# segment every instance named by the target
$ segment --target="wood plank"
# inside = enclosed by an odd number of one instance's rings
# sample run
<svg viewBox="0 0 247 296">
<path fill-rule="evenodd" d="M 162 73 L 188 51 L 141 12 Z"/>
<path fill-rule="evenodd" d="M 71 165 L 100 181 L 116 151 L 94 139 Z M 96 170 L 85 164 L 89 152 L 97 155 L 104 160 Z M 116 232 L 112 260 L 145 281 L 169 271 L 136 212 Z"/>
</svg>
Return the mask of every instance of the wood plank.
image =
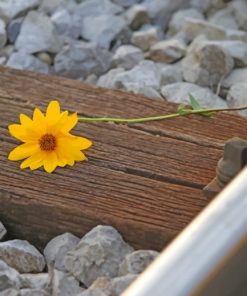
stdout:
<svg viewBox="0 0 247 296">
<path fill-rule="evenodd" d="M 7 127 L 10 123 L 17 122 L 20 113 L 31 115 L 33 110 L 37 106 L 44 110 L 50 100 L 55 98 L 61 102 L 62 108 L 87 116 L 117 116 L 139 117 L 174 112 L 178 105 L 152 100 L 121 91 L 98 88 L 68 79 L 21 71 L 0 67 L 0 163 L 1 167 L 0 178 L 0 218 L 9 230 L 10 235 L 28 239 L 41 248 L 53 236 L 66 231 L 70 231 L 80 236 L 99 223 L 113 225 L 124 235 L 125 239 L 138 248 L 147 248 L 160 249 L 187 225 L 208 202 L 200 189 L 214 177 L 216 164 L 221 155 L 224 142 L 235 135 L 247 138 L 247 131 L 243 128 L 247 120 L 230 114 L 221 114 L 211 119 L 197 116 L 166 121 L 134 125 L 94 124 L 79 123 L 75 130 L 76 133 L 90 138 L 95 144 L 86 152 L 90 161 L 76 164 L 73 168 L 58 169 L 55 173 L 49 175 L 40 170 L 32 172 L 18 169 L 19 163 L 7 161 L 8 153 L 18 142 L 9 136 Z"/>
</svg>

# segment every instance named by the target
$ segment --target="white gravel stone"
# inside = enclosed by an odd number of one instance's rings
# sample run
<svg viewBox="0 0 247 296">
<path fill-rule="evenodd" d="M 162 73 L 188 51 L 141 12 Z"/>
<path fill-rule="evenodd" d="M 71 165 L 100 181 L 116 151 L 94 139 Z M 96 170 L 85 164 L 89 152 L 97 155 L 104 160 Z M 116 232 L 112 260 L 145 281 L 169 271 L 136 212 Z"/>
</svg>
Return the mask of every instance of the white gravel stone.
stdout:
<svg viewBox="0 0 247 296">
<path fill-rule="evenodd" d="M 9 22 L 7 28 L 7 36 L 10 43 L 14 44 L 19 34 L 21 26 L 23 21 L 23 17 L 19 17 L 21 18 L 14 19 Z"/>
<path fill-rule="evenodd" d="M 3 57 L 0 57 L 0 65 L 4 65 L 7 61 L 7 58 L 5 56 L 1 56 Z M 1 242 L 1 238 L 0 240 Z M 1 235 L 0 234 L 0 236 L 1 236 Z"/>
<path fill-rule="evenodd" d="M 124 291 L 137 277 L 137 275 L 133 274 L 127 274 L 127 275 L 116 277 L 109 282 L 109 283 L 103 291 L 106 295 L 115 296 L 120 296 Z"/>
<path fill-rule="evenodd" d="M 122 73 L 125 71 L 123 68 L 114 68 L 116 69 L 112 69 L 100 77 L 97 82 L 97 86 L 113 89 L 114 88 L 116 88 L 116 82 L 117 74 Z"/>
<path fill-rule="evenodd" d="M 71 250 L 79 243 L 80 239 L 74 235 L 70 233 L 65 233 L 63 234 L 53 238 L 54 239 L 50 240 L 44 249 L 44 255 L 47 263 L 51 264 L 55 267 L 53 268 L 63 271 L 65 271 L 64 260 L 66 253 Z"/>
<path fill-rule="evenodd" d="M 196 9 L 204 13 L 205 12 L 209 9 L 210 5 L 211 3 L 212 5 L 212 1 L 210 0 L 190 0 L 190 5 L 191 7 Z"/>
<path fill-rule="evenodd" d="M 225 77 L 230 73 L 234 65 L 234 61 L 230 54 L 225 50 L 219 46 L 214 44 L 207 45 L 207 44 L 197 49 L 194 54 L 191 54 L 182 60 L 183 74 L 185 81 L 196 83 L 202 86 L 208 86 L 210 87 L 216 85 Z"/>
<path fill-rule="evenodd" d="M 183 82 L 179 82 L 181 83 L 176 83 L 164 86 L 161 88 L 161 92 L 165 98 L 169 101 L 177 103 L 190 104 L 189 98 L 189 94 L 191 94 L 198 100 L 199 104 L 203 107 L 219 107 L 226 108 L 227 106 L 226 102 L 222 99 L 216 95 L 208 88 L 201 87 L 195 84 Z"/>
<path fill-rule="evenodd" d="M 6 26 L 4 21 L 0 19 L 0 49 L 4 47 L 7 41 L 7 35 L 5 26 Z"/>
<path fill-rule="evenodd" d="M 185 44 L 181 41 L 177 39 L 169 39 L 171 40 L 167 40 L 161 41 L 153 45 L 150 49 L 148 57 L 152 60 L 156 62 L 172 63 L 175 62 L 180 59 L 184 56 L 186 52 L 186 48 Z"/>
<path fill-rule="evenodd" d="M 242 41 L 246 43 L 247 43 L 247 32 L 240 30 L 226 30 L 226 34 L 227 40 L 237 40 Z"/>
<path fill-rule="evenodd" d="M 23 289 L 38 289 L 45 290 L 48 288 L 49 282 L 50 281 L 48 273 L 40 273 L 36 274 L 26 273 L 22 273 L 24 274 L 20 274 L 20 288 Z"/>
<path fill-rule="evenodd" d="M 231 5 L 233 9 L 233 12 L 235 16 L 236 20 L 241 28 L 245 30 L 247 30 L 247 2 L 244 0 L 236 0 L 232 1 Z"/>
<path fill-rule="evenodd" d="M 126 39 L 128 39 L 128 32 L 127 23 L 126 19 L 122 16 L 115 16 L 113 15 L 109 17 L 109 15 L 100 15 L 96 16 L 89 16 L 84 18 L 82 22 L 81 36 L 85 39 L 96 43 L 101 47 L 105 48 L 109 48 L 112 41 L 116 39 L 120 34 L 125 35 Z"/>
<path fill-rule="evenodd" d="M 55 73 L 59 75 L 65 76 L 71 78 L 84 78 L 91 74 L 101 75 L 107 71 L 110 67 L 112 54 L 105 49 L 99 48 L 96 44 L 92 43 L 88 43 L 80 41 L 77 41 L 63 48 L 63 50 L 57 54 L 54 61 Z"/>
<path fill-rule="evenodd" d="M 199 11 L 193 8 L 189 8 L 187 9 L 179 10 L 173 14 L 170 22 L 169 23 L 169 29 L 168 33 L 169 35 L 173 35 L 181 31 L 184 25 L 187 18 L 199 19 L 203 20 L 204 18 L 203 14 Z"/>
<path fill-rule="evenodd" d="M 7 62 L 7 66 L 17 69 L 23 70 L 27 70 L 43 73 L 49 74 L 49 66 L 45 63 L 41 61 L 37 58 L 30 54 L 23 52 L 14 52 L 10 57 L 8 61 Z"/>
<path fill-rule="evenodd" d="M 18 271 L 14 269 L 9 266 L 3 261 L 0 258 L 0 293 L 5 290 L 10 288 L 19 289 L 20 287 L 20 275 Z"/>
<path fill-rule="evenodd" d="M 151 27 L 145 30 L 144 30 L 133 32 L 131 39 L 131 43 L 142 49 L 144 51 L 150 50 L 148 49 L 159 41 L 160 41 L 159 31 L 157 27 Z"/>
<path fill-rule="evenodd" d="M 5 227 L 4 226 L 0 220 L 0 242 L 2 240 L 7 233 L 7 231 Z"/>
<path fill-rule="evenodd" d="M 8 265 L 17 270 L 21 273 L 38 272 L 44 271 L 45 263 L 44 258 L 40 252 L 32 245 L 28 242 L 24 240 L 14 239 L 16 240 L 12 240 L 0 243 L 0 259 L 4 260 Z"/>
<path fill-rule="evenodd" d="M 144 57 L 142 51 L 137 47 L 130 45 L 121 45 L 116 51 L 112 59 L 112 63 L 114 67 L 120 67 L 125 69 L 128 70 L 132 68 L 136 65 L 142 60 L 144 59 Z"/>
<path fill-rule="evenodd" d="M 74 277 L 63 272 L 55 269 L 53 272 L 52 288 L 53 294 L 53 295 L 62 296 L 73 296 L 83 292 L 85 289 L 80 287 L 79 281 L 77 281 Z"/>
<path fill-rule="evenodd" d="M 88 287 L 98 276 L 106 276 L 113 277 L 117 275 L 119 264 L 127 254 L 134 250 L 128 244 L 124 242 L 120 234 L 111 226 L 103 226 L 99 225 L 85 235 L 75 249 L 67 253 L 65 260 L 66 269 L 72 274 L 81 282 Z"/>
<path fill-rule="evenodd" d="M 78 296 L 108 296 L 110 295 L 106 295 L 103 291 L 96 289 L 89 289 L 77 295 Z"/>
<path fill-rule="evenodd" d="M 0 291 L 0 296 L 20 296 L 20 294 L 19 290 L 11 288 L 5 290 L 1 292 Z"/>
<path fill-rule="evenodd" d="M 229 104 L 230 107 L 239 107 L 245 105 L 247 105 L 247 95 L 246 97 L 247 91 L 247 83 L 237 83 L 232 85 L 227 95 L 227 100 Z M 246 117 L 247 115 L 247 110 L 240 110 L 242 111 L 237 111 L 239 114 Z"/>
<path fill-rule="evenodd" d="M 138 274 L 143 272 L 147 267 L 159 254 L 158 252 L 151 250 L 137 250 L 132 253 L 127 255 L 119 267 L 119 271 L 118 275 L 121 276 L 128 274 Z"/>
<path fill-rule="evenodd" d="M 0 18 L 2 18 L 7 21 L 8 21 L 15 18 L 21 14 L 23 14 L 27 12 L 27 11 L 35 8 L 39 6 L 42 0 L 1 0 L 0 3 Z"/>
<path fill-rule="evenodd" d="M 122 7 L 126 8 L 134 5 L 138 3 L 139 2 L 141 1 L 139 0 L 112 0 L 112 2 L 122 6 Z"/>
<path fill-rule="evenodd" d="M 115 86 L 117 88 L 126 89 L 130 87 L 131 86 L 145 86 L 150 87 L 156 90 L 159 90 L 161 78 L 160 71 L 158 67 L 154 62 L 150 61 L 142 61 L 141 63 L 130 70 L 116 75 Z"/>
<path fill-rule="evenodd" d="M 221 27 L 210 23 L 210 22 L 202 20 L 190 18 L 187 18 L 182 29 L 186 36 L 187 40 L 191 41 L 199 35 L 205 35 L 208 39 L 213 40 L 225 40 L 226 38 L 226 34 L 225 30 Z"/>
<path fill-rule="evenodd" d="M 47 291 L 43 290 L 35 289 L 21 289 L 20 292 L 19 296 L 50 296 L 50 295 Z"/>
<path fill-rule="evenodd" d="M 159 92 L 155 89 L 149 86 L 145 85 L 144 81 L 143 83 L 140 82 L 139 84 L 127 83 L 126 83 L 124 88 L 125 90 L 133 93 L 136 94 L 142 95 L 146 97 L 154 99 L 159 99 L 157 100 L 163 101 L 163 99 Z"/>
<path fill-rule="evenodd" d="M 165 86 L 165 85 L 174 83 L 178 82 L 182 82 L 183 78 L 182 71 L 182 67 L 180 61 L 179 63 L 171 65 L 168 65 L 161 68 L 161 86 Z"/>
<path fill-rule="evenodd" d="M 42 0 L 42 2 L 40 6 L 39 7 L 39 11 L 40 11 L 48 15 L 52 15 L 54 13 L 58 10 L 62 9 L 66 9 L 69 13 L 75 12 L 73 11 L 76 10 L 77 6 L 77 3 L 73 0 Z"/>
<path fill-rule="evenodd" d="M 229 89 L 231 86 L 239 82 L 247 84 L 247 66 L 246 68 L 234 69 L 229 76 L 225 79 L 224 79 L 222 83 L 222 87 Z"/>
<path fill-rule="evenodd" d="M 57 53 L 61 49 L 63 44 L 61 39 L 57 33 L 55 27 L 51 21 L 50 18 L 35 11 L 30 11 L 25 18 L 22 24 L 20 32 L 15 43 L 16 48 L 20 50 L 24 51 L 28 53 L 34 53 L 42 51 L 52 52 L 53 53 Z"/>
<path fill-rule="evenodd" d="M 51 20 L 55 26 L 58 33 L 58 34 L 63 35 L 72 39 L 76 39 L 80 36 L 81 30 L 81 19 L 75 14 L 70 13 L 67 9 L 62 8 L 57 10 L 56 10 L 54 14 L 52 14 L 51 19 Z"/>
<path fill-rule="evenodd" d="M 128 20 L 128 24 L 131 28 L 131 29 L 135 30 L 139 28 L 142 25 L 149 22 L 150 20 L 146 7 L 142 5 L 134 5 L 126 12 L 127 20 Z"/>
<path fill-rule="evenodd" d="M 220 10 L 214 14 L 214 15 L 209 18 L 209 22 L 216 25 L 220 26 L 226 29 L 238 30 L 239 28 L 239 27 L 233 14 L 233 10 L 231 7 L 227 7 L 227 8 Z"/>
</svg>

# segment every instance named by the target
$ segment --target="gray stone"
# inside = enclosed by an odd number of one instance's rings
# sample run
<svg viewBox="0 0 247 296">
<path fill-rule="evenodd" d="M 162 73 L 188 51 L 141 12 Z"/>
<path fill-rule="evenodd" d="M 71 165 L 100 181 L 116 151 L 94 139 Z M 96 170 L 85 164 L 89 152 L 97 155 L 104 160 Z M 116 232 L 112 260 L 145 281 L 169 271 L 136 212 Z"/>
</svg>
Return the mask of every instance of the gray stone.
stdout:
<svg viewBox="0 0 247 296">
<path fill-rule="evenodd" d="M 5 56 L 3 57 L 9 58 L 15 51 L 15 47 L 12 45 L 6 45 L 5 47 L 0 50 L 0 56 Z"/>
<path fill-rule="evenodd" d="M 125 18 L 121 16 L 115 16 L 113 15 L 109 17 L 109 15 L 101 15 L 97 16 L 90 16 L 83 19 L 82 25 L 82 29 L 81 34 L 84 39 L 95 42 L 97 44 L 101 47 L 106 48 L 110 47 L 112 41 L 116 39 L 120 34 L 125 35 L 126 39 L 128 39 L 128 33 L 127 22 Z"/>
<path fill-rule="evenodd" d="M 127 70 L 132 68 L 136 65 L 142 60 L 144 59 L 144 57 L 142 51 L 137 47 L 130 45 L 123 45 L 119 47 L 115 53 L 112 59 L 112 63 L 114 67 L 119 67 L 123 68 Z"/>
<path fill-rule="evenodd" d="M 63 35 L 72 39 L 78 39 L 80 35 L 81 31 L 81 20 L 76 14 L 72 14 L 66 9 L 63 8 L 56 10 L 56 12 L 52 14 L 51 19 L 51 20 L 55 26 L 58 33 L 58 34 Z"/>
<path fill-rule="evenodd" d="M 35 289 L 21 289 L 20 292 L 20 294 L 18 295 L 23 296 L 50 296 L 50 295 L 47 291 L 43 290 Z"/>
<path fill-rule="evenodd" d="M 232 85 L 227 95 L 227 100 L 230 107 L 239 107 L 245 105 L 247 105 L 247 95 L 246 97 L 247 89 L 247 83 L 237 83 Z M 242 111 L 236 111 L 241 115 L 247 117 L 247 110 L 240 110 Z"/>
<path fill-rule="evenodd" d="M 191 41 L 191 40 L 195 39 L 198 35 L 205 35 L 208 39 L 213 40 L 225 40 L 226 38 L 226 34 L 225 30 L 221 27 L 210 23 L 210 22 L 198 19 L 188 18 L 187 18 L 182 29 L 186 36 L 187 40 Z"/>
<path fill-rule="evenodd" d="M 190 104 L 189 98 L 189 94 L 191 94 L 198 100 L 199 104 L 203 107 L 215 107 L 226 108 L 227 106 L 226 102 L 222 99 L 216 95 L 208 88 L 201 87 L 195 84 L 183 82 L 179 82 L 181 83 L 176 83 L 164 86 L 161 88 L 161 92 L 164 97 L 169 101 L 177 103 Z"/>
<path fill-rule="evenodd" d="M 185 44 L 181 41 L 176 39 L 169 39 L 171 40 L 167 40 L 161 41 L 153 45 L 150 49 L 148 57 L 152 60 L 156 62 L 172 63 L 180 59 L 184 56 L 186 52 L 186 48 Z"/>
<path fill-rule="evenodd" d="M 115 86 L 117 88 L 124 89 L 128 89 L 131 87 L 146 86 L 152 88 L 156 90 L 159 90 L 161 78 L 160 71 L 158 67 L 154 62 L 150 61 L 143 61 L 138 65 L 136 66 L 132 69 L 116 75 Z"/>
<path fill-rule="evenodd" d="M 84 291 L 85 289 L 80 287 L 79 281 L 77 281 L 74 277 L 63 272 L 55 269 L 53 272 L 52 288 L 53 294 L 53 295 L 60 296 L 73 296 L 78 294 Z"/>
<path fill-rule="evenodd" d="M 28 242 L 24 240 L 14 239 L 16 240 L 12 240 L 0 243 L 0 259 L 4 260 L 8 265 L 22 273 L 36 272 L 40 272 L 44 269 L 45 265 L 44 257 L 42 255 L 37 249 Z"/>
<path fill-rule="evenodd" d="M 22 24 L 21 29 L 16 41 L 15 45 L 17 49 L 24 51 L 28 53 L 34 53 L 42 51 L 46 51 L 54 53 L 59 52 L 63 44 L 61 39 L 57 33 L 55 28 L 49 17 L 41 14 L 35 11 L 30 11 L 25 18 Z"/>
<path fill-rule="evenodd" d="M 80 4 L 79 5 L 76 10 L 76 14 L 78 14 L 82 20 L 86 17 L 92 16 L 107 15 L 113 15 L 121 13 L 124 9 L 119 5 L 113 3 L 109 0 L 87 0 L 85 1 L 84 1 Z"/>
<path fill-rule="evenodd" d="M 199 19 L 203 20 L 204 18 L 203 14 L 197 10 L 193 8 L 189 8 L 187 9 L 179 10 L 173 14 L 170 22 L 169 23 L 169 28 L 168 35 L 173 35 L 181 31 L 187 18 Z"/>
<path fill-rule="evenodd" d="M 41 61 L 37 58 L 32 55 L 29 54 L 24 52 L 16 52 L 12 54 L 7 62 L 7 66 L 17 69 L 23 70 L 27 70 L 43 73 L 49 74 L 49 66 Z"/>
<path fill-rule="evenodd" d="M 127 255 L 119 267 L 119 271 L 118 275 L 121 276 L 128 274 L 138 274 L 143 272 L 147 267 L 159 254 L 158 252 L 150 250 L 137 250 L 139 251 L 135 251 L 132 253 Z"/>
<path fill-rule="evenodd" d="M 0 292 L 10 288 L 19 289 L 20 285 L 20 276 L 17 270 L 14 269 L 7 265 L 5 262 L 0 259 Z"/>
<path fill-rule="evenodd" d="M 133 32 L 131 39 L 131 43 L 142 49 L 144 51 L 150 50 L 149 49 L 150 47 L 159 41 L 160 41 L 159 32 L 157 27 L 151 27 L 146 30 L 144 30 Z"/>
<path fill-rule="evenodd" d="M 115 68 L 117 69 L 112 69 L 106 73 L 104 75 L 100 76 L 99 80 L 97 82 L 97 86 L 113 89 L 114 88 L 116 88 L 116 82 L 117 74 L 125 72 L 123 68 Z"/>
<path fill-rule="evenodd" d="M 233 14 L 233 11 L 231 7 L 227 7 L 227 8 L 220 10 L 213 15 L 213 16 L 209 18 L 209 22 L 222 27 L 226 29 L 238 30 L 239 28 L 239 27 Z"/>
<path fill-rule="evenodd" d="M 102 276 L 103 277 L 99 277 L 90 285 L 89 290 L 104 290 L 111 280 L 111 278 Z"/>
<path fill-rule="evenodd" d="M 102 291 L 97 289 L 96 289 L 89 289 L 77 295 L 78 296 L 109 296 L 107 295 Z"/>
<path fill-rule="evenodd" d="M 106 49 L 102 49 L 94 43 L 89 43 L 77 41 L 64 47 L 62 51 L 57 54 L 54 61 L 55 73 L 59 75 L 65 76 L 71 78 L 84 78 L 91 74 L 101 75 L 107 71 L 110 67 L 111 61 L 111 54 Z"/>
<path fill-rule="evenodd" d="M 93 74 L 89 74 L 91 75 L 88 75 L 84 81 L 85 82 L 89 84 L 95 85 L 96 84 L 97 84 L 98 79 L 97 75 Z"/>
<path fill-rule="evenodd" d="M 77 5 L 77 3 L 73 0 L 42 0 L 42 2 L 38 10 L 48 15 L 51 15 L 60 9 L 64 9 L 70 13 L 73 13 L 75 9 L 76 11 Z"/>
<path fill-rule="evenodd" d="M 247 83 L 247 66 L 246 68 L 236 69 L 233 70 L 228 77 L 227 77 L 223 80 L 222 85 L 223 87 L 228 89 L 235 84 L 239 82 L 243 83 Z"/>
<path fill-rule="evenodd" d="M 142 25 L 149 22 L 150 20 L 147 9 L 142 5 L 134 5 L 128 10 L 126 14 L 128 22 L 128 24 L 131 28 L 131 29 L 135 30 L 139 28 Z"/>
<path fill-rule="evenodd" d="M 182 71 L 181 63 L 179 63 L 172 65 L 168 65 L 161 68 L 161 86 L 165 86 L 165 85 L 174 83 L 178 82 L 182 82 L 183 78 Z"/>
<path fill-rule="evenodd" d="M 48 288 L 49 282 L 50 281 L 48 273 L 37 273 L 39 274 L 23 273 L 25 274 L 20 274 L 20 288 L 23 289 L 36 289 L 45 290 Z"/>
<path fill-rule="evenodd" d="M 20 296 L 19 290 L 11 288 L 5 290 L 4 291 L 0 291 L 0 296 Z"/>
<path fill-rule="evenodd" d="M 236 18 L 236 20 L 239 25 L 242 29 L 247 30 L 247 2 L 244 0 L 236 0 L 232 2 L 231 5 L 233 9 L 233 12 Z"/>
<path fill-rule="evenodd" d="M 44 255 L 47 263 L 49 264 L 53 264 L 54 268 L 59 269 L 57 270 L 65 271 L 64 260 L 66 253 L 71 250 L 79 243 L 80 239 L 72 234 L 70 233 L 64 233 L 64 234 L 57 236 L 48 242 L 48 243 L 44 249 Z"/>
<path fill-rule="evenodd" d="M 125 90 L 133 93 L 136 94 L 142 95 L 149 98 L 157 99 L 161 101 L 163 101 L 163 99 L 159 92 L 155 89 L 149 86 L 145 85 L 145 83 L 140 82 L 139 84 L 127 83 L 126 84 L 124 88 Z"/>
<path fill-rule="evenodd" d="M 145 5 L 154 23 L 158 24 L 160 26 L 165 30 L 173 13 L 179 10 L 180 9 L 187 8 L 189 3 L 189 0 L 172 0 L 174 1 L 166 0 L 155 0 L 149 1 L 151 0 L 145 0 L 143 4 L 144 5 Z"/>
<path fill-rule="evenodd" d="M 239 30 L 226 30 L 226 34 L 227 40 L 237 40 L 242 41 L 247 43 L 247 33 L 245 31 Z"/>
<path fill-rule="evenodd" d="M 4 65 L 7 61 L 7 58 L 5 56 L 1 56 L 3 57 L 0 57 L 0 65 Z M 1 233 L 0 235 L 1 237 Z M 1 239 L 0 238 L 0 240 L 1 240 Z"/>
<path fill-rule="evenodd" d="M 13 19 L 22 14 L 25 14 L 27 11 L 35 8 L 38 7 L 41 2 L 41 0 L 1 0 L 0 3 L 0 18 L 2 18 L 7 21 L 8 21 L 11 19 Z"/>
<path fill-rule="evenodd" d="M 216 85 L 225 77 L 230 73 L 234 66 L 234 62 L 230 54 L 225 50 L 219 46 L 214 44 L 207 45 L 207 44 L 197 49 L 195 53 L 191 54 L 184 58 L 182 62 L 183 72 L 184 79 L 189 82 L 196 83 L 202 86 L 208 86 L 210 87 Z"/>
<path fill-rule="evenodd" d="M 23 17 L 15 19 L 14 19 L 10 21 L 7 27 L 7 33 L 8 39 L 10 43 L 14 44 L 19 34 L 23 20 Z"/>
<path fill-rule="evenodd" d="M 65 260 L 66 269 L 72 274 L 81 282 L 88 287 L 96 278 L 103 275 L 106 276 L 113 277 L 117 275 L 119 264 L 127 254 L 133 251 L 133 250 L 128 244 L 124 242 L 120 234 L 111 226 L 103 226 L 99 225 L 86 234 L 81 240 L 74 250 L 67 253 Z"/>
<path fill-rule="evenodd" d="M 53 59 L 50 54 L 49 54 L 46 52 L 40 52 L 36 54 L 36 57 L 42 62 L 48 65 L 51 65 L 53 61 Z"/>
<path fill-rule="evenodd" d="M 110 281 L 106 288 L 103 290 L 106 295 L 111 296 L 120 296 L 124 291 L 137 277 L 137 275 L 133 274 L 127 274 L 127 275 L 116 277 Z"/>
<path fill-rule="evenodd" d="M 212 1 L 210 0 L 190 0 L 190 7 L 194 8 L 198 10 L 203 13 L 207 11 L 212 3 Z"/>
<path fill-rule="evenodd" d="M 0 49 L 4 47 L 7 41 L 7 35 L 5 26 L 5 22 L 4 21 L 0 19 Z"/>
<path fill-rule="evenodd" d="M 2 240 L 7 233 L 7 231 L 5 227 L 4 226 L 0 220 L 0 242 Z"/>
<path fill-rule="evenodd" d="M 113 0 L 111 1 L 125 8 L 132 6 L 142 1 L 140 0 Z"/>
</svg>

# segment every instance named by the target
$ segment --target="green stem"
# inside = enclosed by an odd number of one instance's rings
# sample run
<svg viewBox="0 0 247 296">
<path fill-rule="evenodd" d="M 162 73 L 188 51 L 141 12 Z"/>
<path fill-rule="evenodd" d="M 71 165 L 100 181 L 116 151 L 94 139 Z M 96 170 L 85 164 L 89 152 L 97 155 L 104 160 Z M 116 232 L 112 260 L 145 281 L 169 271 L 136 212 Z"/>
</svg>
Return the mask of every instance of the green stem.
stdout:
<svg viewBox="0 0 247 296">
<path fill-rule="evenodd" d="M 197 109 L 184 109 L 187 110 L 183 113 L 178 112 L 170 114 L 157 116 L 138 118 L 129 118 L 131 119 L 123 118 L 102 117 L 80 117 L 77 119 L 81 122 L 104 122 L 121 123 L 125 123 L 129 124 L 140 123 L 151 121 L 156 121 L 161 120 L 170 119 L 181 116 L 186 116 L 192 114 L 202 114 L 212 112 L 212 113 L 226 111 L 236 111 L 243 110 L 247 109 L 247 105 L 243 106 L 234 108 L 217 108 Z"/>
</svg>

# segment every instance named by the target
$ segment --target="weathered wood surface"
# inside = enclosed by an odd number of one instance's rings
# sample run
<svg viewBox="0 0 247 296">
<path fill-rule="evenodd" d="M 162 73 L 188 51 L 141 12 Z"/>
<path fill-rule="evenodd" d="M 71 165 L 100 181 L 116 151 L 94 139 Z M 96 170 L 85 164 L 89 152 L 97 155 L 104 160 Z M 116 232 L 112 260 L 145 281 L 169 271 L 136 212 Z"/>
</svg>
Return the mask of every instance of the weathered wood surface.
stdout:
<svg viewBox="0 0 247 296">
<path fill-rule="evenodd" d="M 8 152 L 19 142 L 9 136 L 7 125 L 18 121 L 19 113 L 31 114 L 35 106 L 44 110 L 51 99 L 59 99 L 63 109 L 75 111 L 84 116 L 139 117 L 173 112 L 178 108 L 175 104 L 153 100 L 120 91 L 102 89 L 67 79 L 8 69 L 0 67 L 0 219 L 8 229 L 11 237 L 26 238 L 41 248 L 52 237 L 68 230 L 80 237 L 97 224 L 108 224 L 116 227 L 128 242 L 139 248 L 147 248 L 160 249 L 184 228 L 208 202 L 201 190 L 215 175 L 215 168 L 218 160 L 221 156 L 224 142 L 235 135 L 247 139 L 247 120 L 230 114 L 220 114 L 210 119 L 198 116 L 184 117 L 173 120 L 133 125 L 119 125 L 103 123 L 91 124 L 79 123 L 73 132 L 79 135 L 83 135 L 91 139 L 94 144 L 86 153 L 90 161 L 78 163 L 73 167 L 59 168 L 52 174 L 47 174 L 41 169 L 32 172 L 28 170 L 20 170 L 18 162 L 7 161 Z"/>
</svg>

